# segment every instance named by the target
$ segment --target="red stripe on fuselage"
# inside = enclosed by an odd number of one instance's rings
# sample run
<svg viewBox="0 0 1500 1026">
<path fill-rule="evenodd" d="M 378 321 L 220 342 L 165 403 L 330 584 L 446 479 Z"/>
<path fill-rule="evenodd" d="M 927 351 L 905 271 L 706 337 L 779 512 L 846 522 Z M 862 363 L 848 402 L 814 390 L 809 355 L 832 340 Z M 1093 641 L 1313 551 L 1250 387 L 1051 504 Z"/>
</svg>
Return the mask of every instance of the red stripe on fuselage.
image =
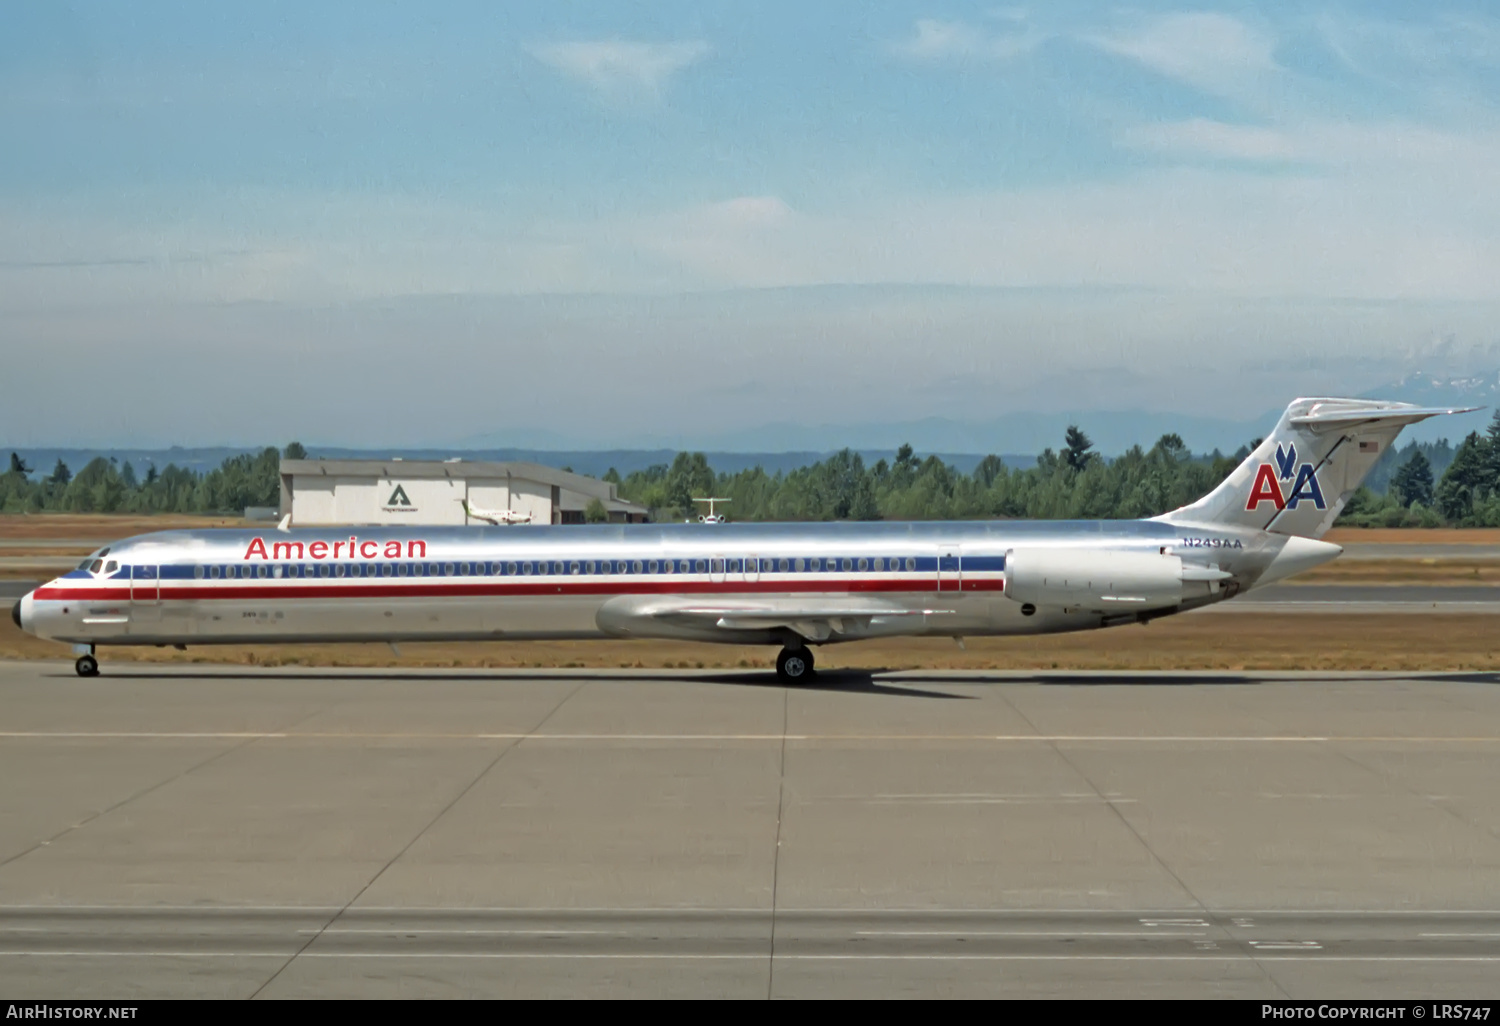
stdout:
<svg viewBox="0 0 1500 1026">
<path fill-rule="evenodd" d="M 919 580 L 821 580 L 734 582 L 647 581 L 618 584 L 595 580 L 555 583 L 550 579 L 534 578 L 524 583 L 478 579 L 457 583 L 391 583 L 356 580 L 310 583 L 300 579 L 242 585 L 194 585 L 136 589 L 136 602 L 171 601 L 385 598 L 486 597 L 582 595 L 690 594 L 745 595 L 800 593 L 1003 591 L 1004 579 L 970 579 L 948 582 L 940 590 L 930 577 Z M 33 593 L 34 600 L 131 602 L 130 587 L 43 587 Z"/>
</svg>

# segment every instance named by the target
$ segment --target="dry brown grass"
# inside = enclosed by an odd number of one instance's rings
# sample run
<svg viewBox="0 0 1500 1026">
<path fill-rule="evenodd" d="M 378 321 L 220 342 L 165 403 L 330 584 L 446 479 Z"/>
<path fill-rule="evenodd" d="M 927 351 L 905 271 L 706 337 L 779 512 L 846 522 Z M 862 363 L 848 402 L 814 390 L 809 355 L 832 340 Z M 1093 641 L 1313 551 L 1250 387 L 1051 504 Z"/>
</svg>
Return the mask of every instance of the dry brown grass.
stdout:
<svg viewBox="0 0 1500 1026">
<path fill-rule="evenodd" d="M 1342 545 L 1353 543 L 1362 544 L 1402 544 L 1407 545 L 1446 544 L 1500 545 L 1500 528 L 1335 528 L 1326 535 L 1323 540 Z"/>
<path fill-rule="evenodd" d="M 240 518 L 174 515 L 146 516 L 100 514 L 43 514 L 0 514 L 0 539 L 72 539 L 94 540 L 101 544 L 138 534 L 179 528 L 236 527 L 246 525 Z"/>
<path fill-rule="evenodd" d="M 1500 560 L 1485 560 L 1422 558 L 1418 559 L 1337 560 L 1298 575 L 1285 582 L 1292 585 L 1341 584 L 1379 586 L 1386 585 L 1453 585 L 1500 584 Z"/>
<path fill-rule="evenodd" d="M 1026 669 L 1419 670 L 1500 669 L 1500 621 L 1485 615 L 1298 615 L 1248 613 L 1187 615 L 1140 626 L 1038 638 L 974 638 L 961 650 L 949 639 L 898 639 L 840 645 L 817 650 L 818 664 L 826 668 L 909 669 Z M 269 666 L 288 665 L 399 667 L 770 668 L 775 649 L 648 641 L 600 641 L 596 642 L 434 643 L 402 644 L 399 658 L 382 644 L 202 647 L 180 652 L 170 649 L 102 648 L 103 661 L 218 662 Z M 0 657 L 70 659 L 67 647 L 22 635 L 4 616 L 0 629 Z"/>
</svg>

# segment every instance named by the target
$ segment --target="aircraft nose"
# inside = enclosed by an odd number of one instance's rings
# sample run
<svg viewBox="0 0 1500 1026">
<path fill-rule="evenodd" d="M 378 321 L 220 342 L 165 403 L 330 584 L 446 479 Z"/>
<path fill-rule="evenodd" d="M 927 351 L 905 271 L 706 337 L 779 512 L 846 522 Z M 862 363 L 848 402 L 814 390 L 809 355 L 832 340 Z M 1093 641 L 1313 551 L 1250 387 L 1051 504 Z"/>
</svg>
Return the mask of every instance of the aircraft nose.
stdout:
<svg viewBox="0 0 1500 1026">
<path fill-rule="evenodd" d="M 30 633 L 30 620 L 32 619 L 33 593 L 31 591 L 12 607 L 11 619 L 16 626 L 23 631 Z"/>
</svg>

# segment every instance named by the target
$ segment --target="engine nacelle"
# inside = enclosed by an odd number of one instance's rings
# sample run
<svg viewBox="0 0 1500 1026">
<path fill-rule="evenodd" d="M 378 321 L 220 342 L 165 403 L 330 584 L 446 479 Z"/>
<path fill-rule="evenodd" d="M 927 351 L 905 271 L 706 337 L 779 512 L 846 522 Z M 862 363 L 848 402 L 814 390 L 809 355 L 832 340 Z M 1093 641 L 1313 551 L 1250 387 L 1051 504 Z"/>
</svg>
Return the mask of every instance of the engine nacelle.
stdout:
<svg viewBox="0 0 1500 1026">
<path fill-rule="evenodd" d="M 1180 557 L 1152 552 L 1127 552 L 1092 549 L 1035 549 L 1008 551 L 1004 593 L 1013 600 L 1041 607 L 1081 608 L 1100 612 L 1113 612 L 1160 609 L 1179 605 L 1183 598 L 1183 565 Z"/>
</svg>

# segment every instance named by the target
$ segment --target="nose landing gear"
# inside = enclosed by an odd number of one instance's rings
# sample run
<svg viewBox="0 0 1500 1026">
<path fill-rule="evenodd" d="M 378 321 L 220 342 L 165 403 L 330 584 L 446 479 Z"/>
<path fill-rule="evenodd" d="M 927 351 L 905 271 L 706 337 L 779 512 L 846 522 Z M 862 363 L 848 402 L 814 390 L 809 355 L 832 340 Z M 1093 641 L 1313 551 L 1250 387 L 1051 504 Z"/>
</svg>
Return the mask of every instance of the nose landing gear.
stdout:
<svg viewBox="0 0 1500 1026">
<path fill-rule="evenodd" d="M 776 669 L 779 680 L 787 684 L 806 683 L 814 674 L 814 660 L 811 652 L 805 647 L 783 649 L 778 656 Z"/>
<path fill-rule="evenodd" d="M 99 666 L 96 658 L 92 655 L 83 655 L 78 658 L 75 663 L 75 669 L 78 676 L 83 677 L 94 677 L 98 675 L 99 671 Z"/>
</svg>

